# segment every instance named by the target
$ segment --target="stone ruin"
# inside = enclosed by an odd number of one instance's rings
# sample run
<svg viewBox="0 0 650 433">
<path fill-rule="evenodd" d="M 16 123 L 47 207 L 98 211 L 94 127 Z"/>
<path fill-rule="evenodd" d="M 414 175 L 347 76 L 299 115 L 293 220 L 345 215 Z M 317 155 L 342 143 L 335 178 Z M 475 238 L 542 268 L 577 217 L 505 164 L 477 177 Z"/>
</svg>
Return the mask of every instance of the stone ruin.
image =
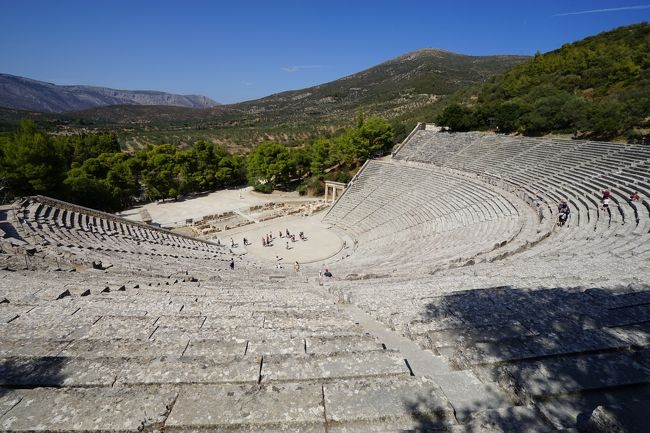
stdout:
<svg viewBox="0 0 650 433">
<path fill-rule="evenodd" d="M 272 273 L 246 256 L 236 257 L 233 271 L 226 247 L 44 197 L 29 197 L 0 209 L 0 432 L 66 431 L 265 432 L 646 432 L 645 413 L 650 405 L 650 146 L 512 137 L 477 133 L 448 134 L 418 127 L 388 160 L 371 160 L 322 219 L 348 243 L 347 253 L 328 263 L 336 278 L 318 281 L 318 267 L 304 265 L 299 273 Z M 557 226 L 557 202 L 566 200 L 572 212 L 566 225 Z M 612 192 L 609 212 L 601 209 L 600 191 L 606 187 Z M 629 201 L 632 191 L 639 191 L 640 201 Z"/>
</svg>

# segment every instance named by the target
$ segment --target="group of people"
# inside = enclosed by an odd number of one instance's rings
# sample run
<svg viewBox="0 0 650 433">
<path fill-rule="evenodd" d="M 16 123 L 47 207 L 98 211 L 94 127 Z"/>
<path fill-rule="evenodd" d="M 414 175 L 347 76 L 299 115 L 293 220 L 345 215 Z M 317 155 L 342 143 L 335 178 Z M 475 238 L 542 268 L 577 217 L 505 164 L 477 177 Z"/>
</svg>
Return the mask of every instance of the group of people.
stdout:
<svg viewBox="0 0 650 433">
<path fill-rule="evenodd" d="M 558 225 L 560 226 L 564 226 L 568 219 L 570 214 L 570 209 L 566 201 L 567 200 L 562 200 L 558 206 L 558 211 L 559 215 L 558 220 Z"/>
<path fill-rule="evenodd" d="M 286 229 L 284 233 L 281 231 L 278 232 L 278 237 L 287 239 L 286 245 L 286 249 L 290 249 L 289 245 L 289 241 L 293 242 L 297 242 L 295 234 L 290 233 L 289 229 Z M 262 236 L 262 246 L 265 247 L 269 246 L 273 246 L 273 240 L 275 239 L 272 232 L 270 232 L 267 234 Z M 307 240 L 307 238 L 304 233 L 305 232 L 300 231 L 298 236 L 300 240 L 305 241 Z"/>
<path fill-rule="evenodd" d="M 568 219 L 571 211 L 565 199 L 558 204 L 558 226 L 564 226 Z M 604 188 L 601 192 L 601 200 L 600 198 L 601 205 L 600 210 L 608 213 L 608 214 L 611 219 L 611 211 L 609 207 L 610 197 L 611 199 L 611 193 L 608 188 Z M 640 196 L 637 190 L 635 191 L 629 196 L 628 203 L 633 210 L 635 215 L 635 219 L 637 224 L 639 223 L 639 217 L 636 205 L 640 200 Z"/>
</svg>

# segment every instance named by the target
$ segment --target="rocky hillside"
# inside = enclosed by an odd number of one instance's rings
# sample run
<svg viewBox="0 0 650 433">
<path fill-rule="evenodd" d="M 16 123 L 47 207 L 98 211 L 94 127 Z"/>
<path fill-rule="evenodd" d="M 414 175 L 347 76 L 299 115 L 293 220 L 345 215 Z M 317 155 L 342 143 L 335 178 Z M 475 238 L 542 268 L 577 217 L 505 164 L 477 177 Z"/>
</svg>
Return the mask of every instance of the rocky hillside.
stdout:
<svg viewBox="0 0 650 433">
<path fill-rule="evenodd" d="M 219 104 L 205 96 L 195 95 L 179 95 L 156 91 L 140 91 L 118 90 L 109 88 L 77 85 L 63 86 L 6 74 L 0 74 L 0 107 L 23 110 L 42 112 L 57 113 L 81 110 L 96 107 L 114 105 L 152 105 L 175 106 L 197 108 L 207 108 Z"/>
</svg>

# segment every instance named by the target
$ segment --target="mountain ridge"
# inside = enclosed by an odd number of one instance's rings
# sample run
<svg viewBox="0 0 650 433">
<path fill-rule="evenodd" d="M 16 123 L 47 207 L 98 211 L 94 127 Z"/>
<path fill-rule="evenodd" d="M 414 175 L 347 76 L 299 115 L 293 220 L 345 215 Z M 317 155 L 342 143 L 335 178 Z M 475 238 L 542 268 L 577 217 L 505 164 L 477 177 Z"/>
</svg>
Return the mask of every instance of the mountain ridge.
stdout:
<svg viewBox="0 0 650 433">
<path fill-rule="evenodd" d="M 80 110 L 102 106 L 117 105 L 154 105 L 177 106 L 196 108 L 209 108 L 220 104 L 207 97 L 200 95 L 181 95 L 153 90 L 130 90 L 116 89 L 99 86 L 75 85 L 59 85 L 52 83 L 14 75 L 0 73 L 0 106 L 13 109 L 51 113 L 61 113 Z"/>
<path fill-rule="evenodd" d="M 71 131 L 80 130 L 84 132 L 107 131 L 116 132 L 124 148 L 135 149 L 149 143 L 166 142 L 178 145 L 188 145 L 199 139 L 207 140 L 230 149 L 249 149 L 263 141 L 275 141 L 287 145 L 296 145 L 349 126 L 354 122 L 355 112 L 361 107 L 367 116 L 379 116 L 389 119 L 394 119 L 447 97 L 459 89 L 482 83 L 498 73 L 505 71 L 529 58 L 521 55 L 471 56 L 433 48 L 427 48 L 406 53 L 359 72 L 308 88 L 278 92 L 258 99 L 200 109 L 133 105 L 123 105 L 98 107 L 56 115 L 26 114 L 49 129 Z M 0 127 L 8 127 L 24 114 L 0 109 Z"/>
</svg>

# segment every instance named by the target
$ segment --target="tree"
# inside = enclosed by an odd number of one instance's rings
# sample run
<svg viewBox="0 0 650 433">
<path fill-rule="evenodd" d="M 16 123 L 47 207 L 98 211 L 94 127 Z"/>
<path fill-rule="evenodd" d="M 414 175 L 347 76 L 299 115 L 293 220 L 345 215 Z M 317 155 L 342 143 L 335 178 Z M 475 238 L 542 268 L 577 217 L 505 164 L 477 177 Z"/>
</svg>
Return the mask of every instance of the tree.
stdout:
<svg viewBox="0 0 650 433">
<path fill-rule="evenodd" d="M 361 135 L 367 142 L 367 157 L 377 154 L 381 154 L 390 149 L 393 145 L 395 136 L 392 125 L 384 119 L 377 117 L 371 117 L 361 126 Z"/>
<path fill-rule="evenodd" d="M 27 120 L 22 120 L 18 129 L 7 139 L 3 141 L 0 153 L 0 177 L 6 181 L 10 197 L 38 194 L 60 196 L 62 192 L 62 183 L 67 168 L 62 147 L 43 133 L 37 130 L 34 123 Z"/>
<path fill-rule="evenodd" d="M 262 191 L 267 192 L 280 185 L 286 186 L 295 173 L 295 167 L 286 148 L 276 143 L 262 143 L 255 148 L 248 157 L 247 174 L 249 184 Z"/>
<path fill-rule="evenodd" d="M 180 183 L 179 172 L 175 157 L 176 155 L 176 150 L 172 145 L 166 144 L 152 146 L 143 153 L 144 162 L 142 172 L 142 179 L 145 189 L 145 194 L 150 200 L 154 200 L 170 198 L 176 198 L 177 194 L 180 189 Z"/>
<path fill-rule="evenodd" d="M 447 106 L 438 117 L 436 121 L 439 125 L 448 127 L 452 131 L 467 131 L 476 126 L 476 124 L 473 111 L 468 107 L 457 104 L 452 104 Z"/>
<path fill-rule="evenodd" d="M 82 165 L 70 169 L 64 182 L 68 190 L 68 198 L 75 203 L 101 210 L 114 211 L 123 209 L 131 204 L 139 191 L 139 185 L 129 163 L 129 157 L 126 153 L 104 153 L 95 158 L 86 159 Z"/>
</svg>

